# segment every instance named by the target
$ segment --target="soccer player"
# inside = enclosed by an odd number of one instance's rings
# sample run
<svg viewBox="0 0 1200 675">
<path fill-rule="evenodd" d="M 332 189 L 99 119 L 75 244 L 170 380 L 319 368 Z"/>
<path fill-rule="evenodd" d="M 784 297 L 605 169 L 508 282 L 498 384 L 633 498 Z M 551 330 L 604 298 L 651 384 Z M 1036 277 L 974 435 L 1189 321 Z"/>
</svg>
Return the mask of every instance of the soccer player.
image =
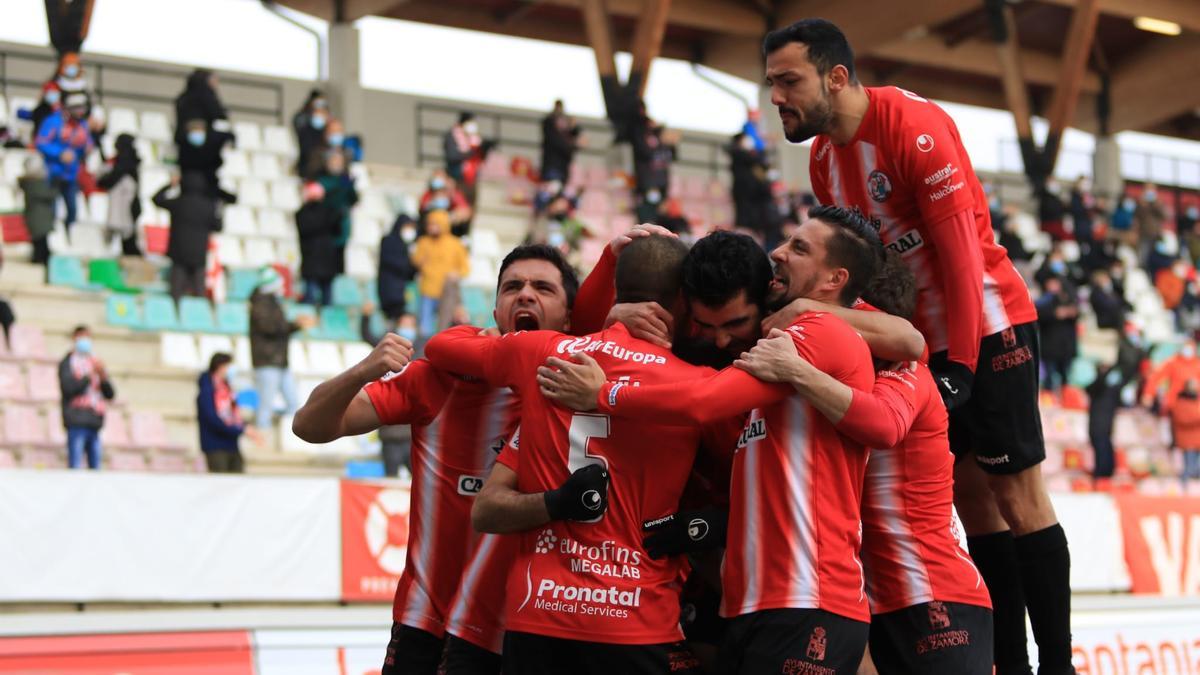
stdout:
<svg viewBox="0 0 1200 675">
<path fill-rule="evenodd" d="M 557 359 L 547 362 L 562 374 L 541 370 L 542 392 L 578 409 L 594 409 L 607 415 L 641 421 L 669 420 L 676 424 L 702 424 L 750 409 L 750 416 L 737 443 L 731 487 L 728 537 L 722 575 L 722 615 L 731 619 L 720 659 L 723 673 L 812 672 L 855 673 L 866 647 L 869 615 L 858 552 L 860 545 L 860 502 L 867 458 L 866 448 L 846 439 L 789 386 L 764 382 L 738 369 L 728 368 L 711 377 L 656 386 L 605 382 L 585 356 L 581 365 Z M 846 306 L 856 300 L 876 272 L 883 253 L 876 233 L 864 219 L 842 208 L 820 207 L 770 256 L 777 266 L 768 291 L 768 304 L 779 308 L 800 297 Z M 788 329 L 798 351 L 815 366 L 854 389 L 870 390 L 875 377 L 867 344 L 849 325 L 829 312 L 809 312 L 797 318 Z"/>
<path fill-rule="evenodd" d="M 971 553 L 984 576 L 995 604 L 996 664 L 999 675 L 1030 672 L 1026 648 L 1024 612 L 1027 607 L 1039 651 L 1039 674 L 1071 673 L 1069 552 L 1065 535 L 1057 520 L 1039 469 L 1045 454 L 1038 407 L 1038 341 L 1035 311 L 1025 285 L 992 234 L 987 200 L 951 118 L 933 102 L 896 87 L 865 88 L 856 81 L 852 50 L 838 27 L 822 19 L 805 19 L 765 37 L 766 79 L 789 141 L 796 143 L 815 137 L 809 158 L 813 190 L 821 203 L 852 207 L 875 224 L 885 245 L 904 256 L 920 286 L 915 322 L 930 345 L 932 372 L 951 415 L 950 442 L 956 455 L 974 460 L 957 462 L 955 499 L 967 533 Z"/>
<path fill-rule="evenodd" d="M 518 557 L 509 574 L 504 659 L 505 675 L 533 673 L 647 673 L 694 672 L 697 661 L 683 643 L 679 623 L 679 589 L 687 568 L 682 558 L 650 559 L 642 545 L 642 522 L 674 513 L 704 432 L 697 426 L 674 426 L 666 419 L 652 424 L 629 424 L 600 415 L 578 414 L 549 403 L 537 393 L 536 370 L 550 355 L 589 352 L 607 366 L 612 377 L 633 387 L 696 377 L 707 371 L 683 363 L 666 349 L 632 337 L 621 322 L 595 334 L 577 338 L 549 331 L 520 332 L 497 338 L 479 334 L 470 327 L 454 328 L 435 337 L 426 347 L 427 356 L 435 366 L 515 389 L 521 400 L 521 426 L 516 453 L 503 452 L 474 507 L 473 521 L 480 530 L 521 533 Z M 620 302 L 654 302 L 679 312 L 679 269 L 687 248 L 678 239 L 654 236 L 635 240 L 616 258 L 616 299 Z M 555 511 L 566 506 L 542 494 L 590 464 L 608 468 L 611 484 L 608 511 L 592 523 L 554 521 Z M 729 427 L 718 443 L 732 443 L 738 427 Z"/>
<path fill-rule="evenodd" d="M 953 515 L 953 457 L 948 447 L 948 416 L 927 366 L 919 361 L 897 364 L 875 358 L 879 368 L 873 392 L 855 392 L 800 358 L 786 333 L 776 330 L 736 363 L 760 379 L 790 383 L 844 434 L 872 448 L 868 461 L 862 507 L 863 537 L 862 555 L 871 610 L 870 649 L 875 666 L 882 675 L 925 674 L 991 675 L 992 671 L 992 625 L 989 596 L 981 576 L 958 543 Z M 910 316 L 916 301 L 916 279 L 893 252 L 884 271 L 863 296 L 877 309 L 904 317 Z M 860 309 L 854 313 L 865 316 L 878 312 Z"/>
<path fill-rule="evenodd" d="M 384 424 L 412 424 L 413 466 L 412 505 L 406 563 L 394 599 L 392 636 L 382 673 L 434 673 L 441 662 L 450 607 L 474 544 L 489 545 L 473 536 L 469 521 L 471 505 L 501 446 L 516 426 L 516 403 L 509 391 L 492 388 L 485 383 L 460 380 L 422 360 L 411 361 L 411 344 L 391 333 L 362 362 L 316 388 L 293 422 L 294 433 L 311 442 L 327 442 L 343 436 L 363 434 Z M 566 329 L 579 284 L 573 271 L 557 251 L 546 246 L 523 246 L 513 250 L 501 264 L 494 315 L 499 331 L 545 328 Z M 477 632 L 466 630 L 450 642 L 448 658 L 459 667 L 452 672 L 499 672 L 499 657 L 490 651 L 486 633 L 500 630 L 494 624 Z M 480 606 L 501 604 L 493 595 L 504 593 L 502 585 L 495 578 L 480 586 Z M 590 481 L 563 480 L 562 493 L 587 491 L 604 484 L 593 475 Z"/>
</svg>

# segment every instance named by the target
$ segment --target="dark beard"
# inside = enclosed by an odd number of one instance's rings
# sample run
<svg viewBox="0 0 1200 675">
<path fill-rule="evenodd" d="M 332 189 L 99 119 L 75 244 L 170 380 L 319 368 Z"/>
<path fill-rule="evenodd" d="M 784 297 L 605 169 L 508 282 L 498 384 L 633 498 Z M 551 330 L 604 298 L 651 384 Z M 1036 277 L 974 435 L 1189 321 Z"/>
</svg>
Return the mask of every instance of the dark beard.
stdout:
<svg viewBox="0 0 1200 675">
<path fill-rule="evenodd" d="M 834 117 L 831 104 L 825 91 L 821 101 L 803 112 L 804 123 L 789 132 L 785 127 L 785 138 L 792 143 L 802 143 L 820 134 L 827 133 L 831 128 Z"/>
</svg>

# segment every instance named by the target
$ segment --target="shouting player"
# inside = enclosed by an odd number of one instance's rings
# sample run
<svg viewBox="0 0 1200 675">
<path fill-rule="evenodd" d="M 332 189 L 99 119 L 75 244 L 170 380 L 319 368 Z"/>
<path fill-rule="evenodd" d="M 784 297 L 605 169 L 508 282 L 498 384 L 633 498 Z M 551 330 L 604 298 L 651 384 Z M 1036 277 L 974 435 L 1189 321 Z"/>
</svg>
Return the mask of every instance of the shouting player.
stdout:
<svg viewBox="0 0 1200 675">
<path fill-rule="evenodd" d="M 956 466 L 955 501 L 967 531 L 970 550 L 987 583 L 995 605 L 995 656 L 998 675 L 1030 672 L 1026 647 L 1024 612 L 1028 610 L 1039 653 L 1039 674 L 1071 673 L 1069 551 L 1040 474 L 1045 453 L 1038 407 L 1038 340 L 1035 310 L 1023 281 L 994 239 L 986 197 L 951 118 L 937 105 L 913 93 L 893 87 L 867 88 L 857 82 L 851 48 L 839 28 L 823 19 L 805 19 L 765 37 L 766 79 L 789 141 L 797 143 L 816 137 L 809 156 L 812 185 L 819 202 L 855 208 L 875 225 L 888 248 L 901 254 L 916 276 L 919 292 L 915 321 L 933 353 L 929 364 L 950 413 L 950 445 L 960 460 Z"/>
<path fill-rule="evenodd" d="M 846 435 L 872 448 L 867 467 L 862 506 L 863 536 L 862 553 L 871 608 L 870 647 L 874 662 L 881 675 L 924 674 L 990 675 L 992 671 L 992 625 L 989 596 L 980 575 L 958 543 L 953 520 L 953 457 L 949 450 L 947 413 L 926 364 L 916 361 L 896 365 L 877 358 L 878 371 L 873 392 L 856 392 L 801 359 L 786 334 L 777 330 L 736 363 L 763 380 L 789 382 Z M 884 271 L 863 296 L 878 310 L 908 318 L 916 302 L 915 279 L 896 254 L 892 252 Z M 879 312 L 860 310 L 851 313 L 865 317 Z"/>
<path fill-rule="evenodd" d="M 705 379 L 654 386 L 605 381 L 593 362 L 583 354 L 580 365 L 556 359 L 547 363 L 560 370 L 540 374 L 544 393 L 577 409 L 594 409 L 619 418 L 687 424 L 708 423 L 749 409 L 751 413 L 736 446 L 731 487 L 728 537 L 722 576 L 722 615 L 731 618 L 720 658 L 723 673 L 813 672 L 856 673 L 866 646 L 869 615 L 858 552 L 860 545 L 860 502 L 868 451 L 860 444 L 848 441 L 789 386 L 767 383 L 732 367 Z M 852 303 L 875 275 L 883 253 L 876 233 L 864 219 L 842 208 L 820 207 L 771 256 L 777 268 L 768 290 L 768 304 L 779 309 L 800 296 L 842 306 Z M 798 351 L 811 363 L 854 389 L 870 390 L 875 376 L 866 342 L 848 325 L 831 313 L 809 312 L 798 317 L 788 329 Z"/>
<path fill-rule="evenodd" d="M 505 675 L 532 673 L 648 673 L 693 672 L 698 662 L 680 639 L 679 592 L 687 564 L 680 558 L 651 559 L 642 545 L 642 522 L 675 512 L 703 433 L 698 426 L 673 426 L 666 422 L 633 424 L 601 415 L 579 414 L 551 404 L 537 393 L 536 370 L 550 355 L 593 354 L 621 381 L 637 386 L 694 378 L 706 371 L 683 363 L 665 348 L 634 338 L 620 322 L 601 332 L 577 338 L 549 331 L 522 332 L 499 337 L 481 336 L 469 327 L 450 329 L 428 343 L 426 356 L 437 366 L 514 389 L 521 398 L 521 427 L 517 453 L 503 452 L 475 506 L 475 525 L 496 531 L 522 531 L 519 555 L 509 574 L 504 657 Z M 680 265 L 687 249 L 678 239 L 654 236 L 635 240 L 616 259 L 616 298 L 623 303 L 652 301 L 679 312 Z M 550 522 L 556 509 L 568 507 L 541 494 L 590 464 L 608 468 L 611 484 L 608 511 L 592 523 Z M 729 427 L 716 443 L 732 443 L 738 427 Z M 598 497 L 569 506 L 589 508 Z"/>
</svg>

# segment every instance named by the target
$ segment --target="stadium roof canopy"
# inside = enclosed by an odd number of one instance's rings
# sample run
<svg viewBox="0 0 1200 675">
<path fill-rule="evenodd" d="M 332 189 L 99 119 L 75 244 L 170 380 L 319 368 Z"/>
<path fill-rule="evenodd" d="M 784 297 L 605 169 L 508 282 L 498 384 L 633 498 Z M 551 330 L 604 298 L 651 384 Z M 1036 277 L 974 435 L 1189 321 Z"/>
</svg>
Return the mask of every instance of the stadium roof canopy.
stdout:
<svg viewBox="0 0 1200 675">
<path fill-rule="evenodd" d="M 1200 0 L 832 0 L 282 0 L 281 4 L 328 20 L 351 21 L 370 15 L 595 47 L 595 30 L 589 31 L 588 12 L 601 6 L 608 15 L 612 48 L 637 54 L 637 41 L 662 39 L 658 55 L 694 61 L 756 82 L 762 78 L 760 43 L 766 31 L 804 17 L 820 16 L 835 21 L 847 34 L 856 49 L 860 78 L 868 84 L 895 84 L 932 98 L 1016 111 L 1018 119 L 1031 113 L 1071 126 L 1094 132 L 1134 130 L 1200 140 Z M 1152 32 L 1134 26 L 1139 16 L 1159 20 L 1160 30 L 1179 30 L 1178 36 Z M 1106 88 L 1109 114 L 1102 127 L 1104 92 Z M 659 13 L 660 20 L 638 20 Z"/>
</svg>

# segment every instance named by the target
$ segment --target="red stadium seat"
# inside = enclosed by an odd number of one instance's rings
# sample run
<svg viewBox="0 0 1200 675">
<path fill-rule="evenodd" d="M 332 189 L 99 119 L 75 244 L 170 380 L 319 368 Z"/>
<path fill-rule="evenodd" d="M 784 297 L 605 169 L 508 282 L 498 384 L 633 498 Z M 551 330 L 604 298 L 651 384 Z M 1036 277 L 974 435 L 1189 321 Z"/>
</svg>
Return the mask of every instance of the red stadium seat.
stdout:
<svg viewBox="0 0 1200 675">
<path fill-rule="evenodd" d="M 54 446 L 61 447 L 66 447 L 66 432 L 62 422 L 61 413 L 61 408 L 58 406 L 53 406 L 46 409 L 46 436 L 48 443 Z"/>
<path fill-rule="evenodd" d="M 40 449 L 28 450 L 21 453 L 20 465 L 22 468 L 45 469 L 63 469 L 67 468 L 65 453 L 65 447 L 61 450 Z"/>
<path fill-rule="evenodd" d="M 106 448 L 121 449 L 127 449 L 135 446 L 131 440 L 124 414 L 110 409 L 105 416 L 104 425 L 101 431 L 100 437 L 102 445 Z"/>
<path fill-rule="evenodd" d="M 173 443 L 169 440 L 165 422 L 161 414 L 153 411 L 135 411 L 130 414 L 129 427 L 134 445 L 141 448 L 153 448 L 169 451 L 183 451 L 183 447 Z"/>
<path fill-rule="evenodd" d="M 28 369 L 28 387 L 30 400 L 40 402 L 58 402 L 62 396 L 56 367 L 46 364 L 32 364 Z"/>
<path fill-rule="evenodd" d="M 0 400 L 11 401 L 23 401 L 28 400 L 29 396 L 26 385 L 26 381 L 18 364 L 13 362 L 0 363 Z"/>
<path fill-rule="evenodd" d="M 156 453 L 150 457 L 149 466 L 149 470 L 153 472 L 174 473 L 187 473 L 193 471 L 193 466 L 186 457 L 180 454 L 168 453 L 170 454 Z"/>
<path fill-rule="evenodd" d="M 46 426 L 35 408 L 26 405 L 16 404 L 9 404 L 5 406 L 3 423 L 4 439 L 9 446 L 22 446 L 32 448 L 47 448 L 53 446 L 47 435 Z"/>
<path fill-rule="evenodd" d="M 15 325 L 11 328 L 9 339 L 12 357 L 18 359 L 29 359 L 47 362 L 55 362 L 46 352 L 45 338 L 41 329 L 35 326 L 23 325 Z"/>
<path fill-rule="evenodd" d="M 15 453 L 11 450 L 5 449 L 0 449 L 0 469 L 7 469 L 16 468 L 18 464 Z"/>
</svg>

